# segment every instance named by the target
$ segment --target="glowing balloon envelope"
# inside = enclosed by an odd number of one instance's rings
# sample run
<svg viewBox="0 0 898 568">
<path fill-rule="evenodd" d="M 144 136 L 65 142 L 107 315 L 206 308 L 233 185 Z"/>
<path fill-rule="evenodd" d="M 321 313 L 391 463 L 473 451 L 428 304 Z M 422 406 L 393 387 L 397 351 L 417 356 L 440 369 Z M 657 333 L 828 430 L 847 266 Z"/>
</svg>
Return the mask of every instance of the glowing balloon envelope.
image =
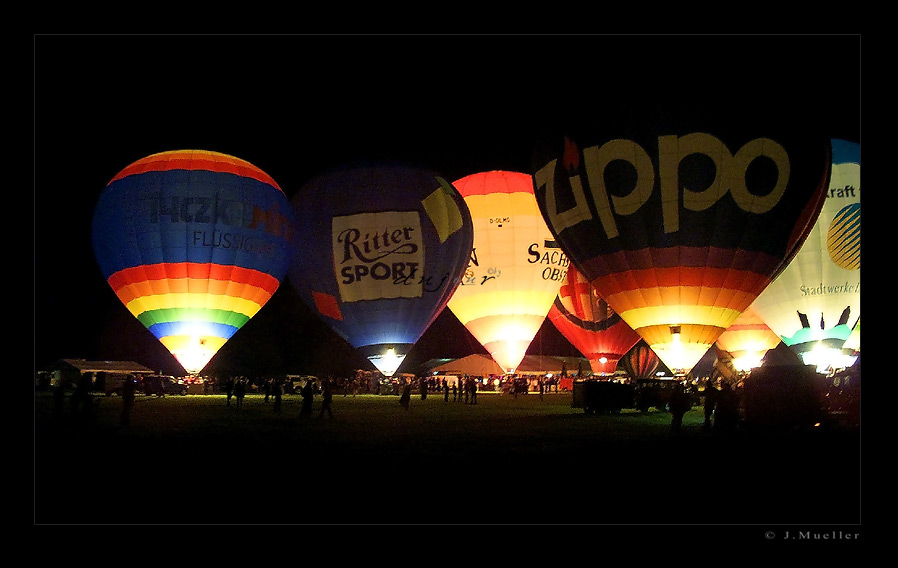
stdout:
<svg viewBox="0 0 898 568">
<path fill-rule="evenodd" d="M 562 283 L 570 260 L 557 246 L 541 215 L 533 193 L 532 178 L 527 174 L 504 171 L 490 171 L 467 176 L 454 183 L 470 209 L 474 230 L 474 249 L 462 282 L 447 305 L 454 314 L 506 372 L 512 373 L 523 359 L 530 344 L 545 319 Z"/>
<path fill-rule="evenodd" d="M 278 287 L 290 261 L 290 232 L 294 224 L 288 200 L 276 182 L 259 168 L 239 158 L 211 151 L 188 150 L 157 153 L 132 163 L 112 179 L 101 194 L 93 215 L 92 236 L 96 259 L 110 286 L 132 314 L 168 349 L 188 373 L 199 373 L 230 337 L 261 309 Z"/>
<path fill-rule="evenodd" d="M 744 311 L 739 316 L 717 339 L 717 346 L 731 356 L 733 366 L 737 371 L 746 372 L 753 368 L 761 366 L 762 361 L 768 350 L 776 348 L 781 341 L 780 337 L 771 330 L 754 311 L 751 306 Z"/>
<path fill-rule="evenodd" d="M 713 123 L 673 114 L 641 129 L 627 125 L 586 125 L 592 144 L 568 137 L 564 146 L 535 164 L 536 195 L 547 222 L 560 245 L 606 301 L 637 332 L 672 371 L 689 372 L 720 335 L 760 293 L 804 239 L 823 202 L 830 167 L 829 146 L 826 140 L 777 130 L 770 132 L 765 122 L 732 123 L 719 133 Z"/>
<path fill-rule="evenodd" d="M 289 279 L 307 305 L 339 335 L 371 361 L 385 377 L 392 376 L 413 346 L 443 309 L 457 286 L 471 253 L 473 235 L 470 215 L 461 197 L 451 184 L 426 168 L 397 164 L 375 163 L 353 165 L 322 175 L 306 184 L 291 200 L 297 219 L 294 259 L 289 270 Z"/>
<path fill-rule="evenodd" d="M 610 374 L 614 372 L 620 359 L 640 340 L 640 336 L 621 319 L 598 294 L 593 286 L 573 266 L 569 266 L 563 283 L 548 315 L 550 320 L 564 337 L 589 360 L 593 373 L 600 374 Z"/>
<path fill-rule="evenodd" d="M 859 348 L 860 286 L 860 144 L 833 139 L 832 174 L 827 195 L 821 212 L 807 239 L 792 260 L 754 302 L 753 308 L 769 327 L 807 364 L 817 364 L 821 369 L 852 365 L 853 359 L 843 360 L 841 349 L 856 329 L 854 341 Z"/>
</svg>

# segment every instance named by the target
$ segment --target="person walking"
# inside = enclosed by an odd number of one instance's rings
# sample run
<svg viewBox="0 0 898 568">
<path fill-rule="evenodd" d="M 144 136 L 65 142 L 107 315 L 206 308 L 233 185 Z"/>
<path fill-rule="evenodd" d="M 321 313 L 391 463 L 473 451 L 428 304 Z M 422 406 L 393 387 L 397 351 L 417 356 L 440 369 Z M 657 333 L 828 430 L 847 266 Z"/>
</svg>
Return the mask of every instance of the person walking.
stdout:
<svg viewBox="0 0 898 568">
<path fill-rule="evenodd" d="M 323 418 L 324 413 L 327 412 L 328 416 L 333 419 L 332 409 L 331 411 L 332 393 L 331 388 L 329 380 L 325 380 L 323 385 L 322 400 L 322 404 L 319 415 L 319 419 Z"/>
<path fill-rule="evenodd" d="M 446 378 L 443 378 L 442 383 L 442 387 L 444 394 L 444 402 L 448 402 L 449 398 L 449 387 L 448 382 Z"/>
</svg>

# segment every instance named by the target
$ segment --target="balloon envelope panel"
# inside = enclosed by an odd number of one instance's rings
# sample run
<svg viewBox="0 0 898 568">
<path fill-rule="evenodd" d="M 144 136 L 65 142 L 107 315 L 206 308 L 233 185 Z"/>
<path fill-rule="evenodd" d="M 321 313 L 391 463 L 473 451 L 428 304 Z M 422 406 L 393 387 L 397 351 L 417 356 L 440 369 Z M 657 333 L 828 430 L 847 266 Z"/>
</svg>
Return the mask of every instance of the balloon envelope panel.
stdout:
<svg viewBox="0 0 898 568">
<path fill-rule="evenodd" d="M 802 243 L 821 208 L 829 174 L 830 153 L 828 141 L 815 136 L 795 134 L 766 123 L 729 123 L 724 129 L 713 123 L 673 113 L 671 120 L 660 118 L 639 128 L 600 124 L 559 144 L 557 149 L 537 162 L 534 176 L 538 203 L 556 239 L 609 304 L 649 345 L 671 370 L 689 371 L 721 334 L 771 281 Z"/>
<path fill-rule="evenodd" d="M 132 163 L 112 179 L 102 193 L 93 214 L 92 235 L 95 256 L 106 279 L 122 302 L 169 350 L 188 372 L 198 373 L 227 340 L 261 309 L 274 293 L 287 270 L 290 257 L 290 232 L 293 226 L 292 212 L 284 192 L 265 172 L 245 161 L 222 153 L 197 150 L 186 150 L 158 153 Z"/>
<path fill-rule="evenodd" d="M 540 212 L 533 193 L 532 178 L 527 174 L 503 171 L 492 171 L 469 175 L 454 183 L 470 209 L 474 230 L 474 249 L 462 282 L 449 302 L 449 308 L 503 369 L 511 373 L 523 359 L 527 349 L 545 319 L 561 285 L 570 261 L 556 244 Z"/>
<path fill-rule="evenodd" d="M 374 163 L 348 166 L 328 173 L 308 182 L 293 198 L 292 203 L 297 219 L 294 256 L 289 272 L 291 282 L 305 302 L 337 333 L 366 356 L 386 375 L 392 375 L 408 351 L 439 314 L 457 286 L 471 251 L 473 235 L 470 215 L 461 197 L 452 185 L 430 170 L 403 164 Z"/>
</svg>

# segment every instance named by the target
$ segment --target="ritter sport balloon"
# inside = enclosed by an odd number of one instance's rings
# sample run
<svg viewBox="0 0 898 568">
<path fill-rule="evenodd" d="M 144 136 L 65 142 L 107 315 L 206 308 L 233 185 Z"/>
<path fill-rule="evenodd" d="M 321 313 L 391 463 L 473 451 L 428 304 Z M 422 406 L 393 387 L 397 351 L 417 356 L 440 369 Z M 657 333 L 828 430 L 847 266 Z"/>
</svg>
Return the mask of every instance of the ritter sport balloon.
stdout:
<svg viewBox="0 0 898 568">
<path fill-rule="evenodd" d="M 715 116 L 710 110 L 694 114 L 674 106 L 668 110 L 582 121 L 582 130 L 561 138 L 552 154 L 541 154 L 534 165 L 536 196 L 546 220 L 559 244 L 607 302 L 647 343 L 673 373 L 688 373 L 726 328 L 752 303 L 800 246 L 819 213 L 826 192 L 830 169 L 830 141 L 800 129 L 789 130 L 787 121 L 767 121 L 758 116 L 744 117 L 744 108 Z"/>
<path fill-rule="evenodd" d="M 550 320 L 564 337 L 588 359 L 593 373 L 597 375 L 613 374 L 620 359 L 640 340 L 640 336 L 614 312 L 579 271 L 569 265 L 565 279 L 548 315 Z"/>
<path fill-rule="evenodd" d="M 261 309 L 277 289 L 288 268 L 290 257 L 290 233 L 293 223 L 289 201 L 276 182 L 263 171 L 240 158 L 199 149 L 156 153 L 130 164 L 109 182 L 99 199 L 93 218 L 92 235 L 96 258 L 107 281 L 122 302 L 172 354 L 189 374 L 198 374 L 231 336 Z"/>
<path fill-rule="evenodd" d="M 339 335 L 371 361 L 384 376 L 389 377 L 395 373 L 411 348 L 441 312 L 457 286 L 471 253 L 473 234 L 470 214 L 461 197 L 452 185 L 431 171 L 409 165 L 375 163 L 353 165 L 327 173 L 306 184 L 291 200 L 297 220 L 293 261 L 289 270 L 289 279 L 307 305 Z"/>
<path fill-rule="evenodd" d="M 852 347 L 859 348 L 860 288 L 860 144 L 833 139 L 832 175 L 824 206 L 810 234 L 795 257 L 754 302 L 753 308 L 771 329 L 807 364 L 814 364 L 821 370 L 850 366 L 856 358 L 853 348 L 842 351 L 854 330 Z"/>
<path fill-rule="evenodd" d="M 533 193 L 532 178 L 527 174 L 503 171 L 490 171 L 467 176 L 454 183 L 468 205 L 474 225 L 474 248 L 464 279 L 449 302 L 450 310 L 491 355 L 498 365 L 508 373 L 513 373 L 526 354 L 527 349 L 546 318 L 561 285 L 570 261 L 556 244 L 541 215 Z"/>
</svg>

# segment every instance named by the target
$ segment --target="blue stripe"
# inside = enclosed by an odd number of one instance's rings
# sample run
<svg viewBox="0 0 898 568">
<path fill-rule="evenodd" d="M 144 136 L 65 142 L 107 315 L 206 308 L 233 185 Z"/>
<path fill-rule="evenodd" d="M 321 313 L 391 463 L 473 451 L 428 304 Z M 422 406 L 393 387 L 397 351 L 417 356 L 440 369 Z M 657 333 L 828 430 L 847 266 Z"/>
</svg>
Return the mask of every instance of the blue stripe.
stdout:
<svg viewBox="0 0 898 568">
<path fill-rule="evenodd" d="M 198 322 L 166 322 L 152 325 L 148 328 L 153 335 L 158 339 L 165 337 L 179 335 L 190 335 L 196 328 Z M 225 324 L 206 322 L 201 323 L 205 331 L 205 335 L 209 335 L 225 339 L 229 339 L 239 328 Z"/>
</svg>

